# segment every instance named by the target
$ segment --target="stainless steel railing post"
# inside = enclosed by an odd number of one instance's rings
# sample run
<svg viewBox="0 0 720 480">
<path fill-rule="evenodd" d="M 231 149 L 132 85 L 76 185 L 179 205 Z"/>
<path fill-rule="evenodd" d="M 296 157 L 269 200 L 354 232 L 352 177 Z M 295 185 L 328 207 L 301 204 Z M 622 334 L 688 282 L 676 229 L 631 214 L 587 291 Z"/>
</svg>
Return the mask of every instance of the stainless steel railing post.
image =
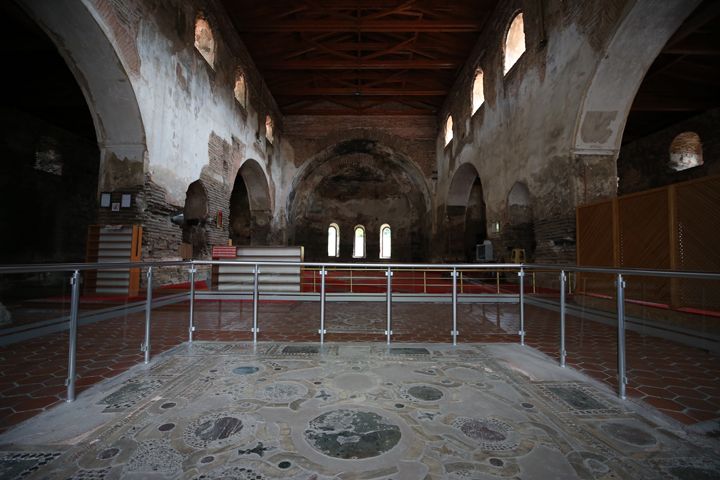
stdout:
<svg viewBox="0 0 720 480">
<path fill-rule="evenodd" d="M 456 268 L 453 268 L 453 271 L 451 272 L 452 280 L 452 329 L 451 333 L 453 345 L 457 345 L 457 338 L 458 334 L 457 325 L 457 281 L 458 273 Z"/>
<path fill-rule="evenodd" d="M 625 320 L 624 293 L 626 284 L 621 273 L 617 275 L 616 285 L 617 289 L 617 314 L 618 324 L 617 339 L 618 373 L 619 395 L 620 399 L 626 399 L 626 387 L 627 383 L 626 370 L 625 333 Z"/>
<path fill-rule="evenodd" d="M 387 339 L 387 344 L 390 346 L 391 342 L 392 328 L 391 330 L 392 322 L 392 279 L 393 273 L 390 267 L 388 267 L 386 272 L 387 282 L 387 327 L 385 332 Z"/>
<path fill-rule="evenodd" d="M 79 300 L 80 275 L 78 270 L 75 270 L 70 280 L 71 288 L 71 307 L 70 318 L 69 341 L 68 376 L 66 380 L 67 391 L 66 402 L 73 402 L 75 398 L 76 364 L 77 340 Z"/>
<path fill-rule="evenodd" d="M 147 274 L 146 306 L 145 309 L 145 337 L 144 342 L 141 346 L 141 349 L 144 353 L 144 363 L 148 364 L 150 360 L 150 342 L 152 299 L 153 267 L 148 267 Z"/>
<path fill-rule="evenodd" d="M 320 304 L 320 328 L 319 332 L 320 336 L 320 343 L 323 344 L 326 331 L 325 326 L 325 312 L 326 290 L 326 270 L 323 266 L 320 271 L 321 281 Z"/>
<path fill-rule="evenodd" d="M 194 320 L 194 311 L 195 289 L 195 274 L 197 270 L 194 264 L 191 264 L 189 271 L 190 281 L 190 288 L 189 311 L 189 342 L 193 342 L 193 332 L 195 331 Z"/>
<path fill-rule="evenodd" d="M 525 345 L 524 312 L 524 282 L 525 272 L 522 266 L 518 273 L 519 279 L 519 307 L 520 327 L 519 331 L 520 341 L 521 345 Z"/>
<path fill-rule="evenodd" d="M 253 343 L 256 344 L 259 331 L 258 322 L 258 291 L 259 293 L 258 284 L 259 266 L 256 264 L 253 271 L 254 275 L 253 296 L 253 325 L 252 329 L 253 337 Z"/>
<path fill-rule="evenodd" d="M 564 269 L 560 274 L 560 367 L 566 367 L 565 332 L 566 310 L 566 300 L 565 295 L 567 278 Z"/>
</svg>

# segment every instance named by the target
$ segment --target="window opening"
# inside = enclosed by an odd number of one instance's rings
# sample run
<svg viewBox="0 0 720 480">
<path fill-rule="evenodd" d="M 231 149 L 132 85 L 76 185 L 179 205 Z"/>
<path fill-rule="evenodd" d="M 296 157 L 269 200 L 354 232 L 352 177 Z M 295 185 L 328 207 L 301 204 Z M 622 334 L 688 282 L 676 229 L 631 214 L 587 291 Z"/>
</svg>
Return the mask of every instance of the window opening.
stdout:
<svg viewBox="0 0 720 480">
<path fill-rule="evenodd" d="M 472 96 L 472 113 L 474 114 L 482 105 L 484 101 L 484 84 L 483 86 L 484 77 L 483 70 L 479 69 L 476 73 L 473 85 Z"/>
<path fill-rule="evenodd" d="M 354 228 L 354 237 L 353 258 L 361 258 L 365 257 L 365 230 L 363 226 L 359 225 Z"/>
<path fill-rule="evenodd" d="M 446 122 L 444 135 L 445 141 L 445 146 L 446 146 L 452 141 L 453 137 L 453 122 L 452 117 L 453 116 L 449 115 Z"/>
<path fill-rule="evenodd" d="M 195 39 L 194 46 L 208 63 L 214 68 L 215 50 L 215 44 L 212 30 L 207 20 L 201 17 L 196 19 L 195 28 Z"/>
<path fill-rule="evenodd" d="M 243 107 L 247 107 L 247 90 L 245 78 L 244 74 L 240 72 L 236 73 L 236 78 L 234 90 L 234 94 L 236 99 Z"/>
<path fill-rule="evenodd" d="M 514 18 L 511 23 L 506 36 L 505 43 L 504 68 L 504 74 L 507 74 L 509 70 L 513 67 L 526 50 L 523 16 L 523 12 L 519 12 Z"/>
<path fill-rule="evenodd" d="M 339 226 L 332 222 L 328 228 L 328 257 L 339 257 Z"/>
<path fill-rule="evenodd" d="M 274 126 L 272 118 L 268 115 L 266 116 L 265 127 L 265 135 L 268 141 L 271 143 L 274 141 L 274 133 L 273 128 Z"/>
<path fill-rule="evenodd" d="M 387 224 L 383 224 L 380 229 L 380 259 L 387 259 L 391 258 L 391 227 Z"/>
<path fill-rule="evenodd" d="M 704 164 L 702 146 L 699 135 L 694 132 L 684 132 L 677 135 L 670 144 L 670 160 L 669 165 L 672 170 L 677 171 L 681 171 L 702 165 Z"/>
</svg>

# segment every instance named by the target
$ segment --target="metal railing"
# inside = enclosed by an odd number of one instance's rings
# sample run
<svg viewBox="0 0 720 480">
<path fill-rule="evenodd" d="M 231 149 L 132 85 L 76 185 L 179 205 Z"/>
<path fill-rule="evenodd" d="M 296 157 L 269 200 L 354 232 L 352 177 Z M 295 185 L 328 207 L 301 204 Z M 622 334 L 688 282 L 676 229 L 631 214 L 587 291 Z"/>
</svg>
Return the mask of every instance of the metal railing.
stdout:
<svg viewBox="0 0 720 480">
<path fill-rule="evenodd" d="M 144 339 L 140 349 L 144 354 L 144 363 L 149 363 L 151 356 L 151 329 L 153 298 L 153 272 L 156 268 L 175 266 L 187 267 L 190 286 L 187 295 L 189 302 L 189 319 L 188 342 L 192 342 L 194 333 L 195 289 L 197 266 L 244 265 L 252 267 L 253 282 L 252 295 L 253 308 L 252 333 L 253 342 L 257 343 L 259 330 L 258 305 L 260 299 L 259 278 L 262 266 L 294 266 L 318 271 L 320 276 L 319 311 L 319 340 L 322 345 L 325 341 L 326 330 L 327 274 L 334 269 L 375 269 L 384 271 L 386 279 L 386 344 L 391 345 L 393 333 L 392 328 L 393 282 L 394 271 L 410 270 L 423 272 L 424 283 L 422 295 L 428 295 L 427 272 L 449 271 L 451 281 L 452 327 L 450 334 L 453 345 L 457 345 L 459 334 L 457 324 L 459 295 L 465 295 L 462 284 L 462 273 L 468 271 L 487 271 L 496 273 L 497 292 L 500 293 L 500 272 L 516 273 L 518 278 L 518 292 L 516 296 L 519 307 L 519 343 L 525 346 L 525 278 L 528 272 L 532 274 L 532 292 L 536 291 L 535 273 L 558 274 L 560 299 L 559 364 L 566 367 L 565 333 L 566 293 L 571 293 L 572 282 L 568 282 L 568 275 L 580 273 L 606 274 L 615 276 L 615 283 L 617 306 L 618 393 L 621 398 L 626 398 L 625 305 L 626 277 L 662 277 L 704 280 L 720 280 L 720 273 L 692 272 L 637 269 L 627 269 L 529 264 L 403 264 L 291 262 L 199 261 L 173 261 L 169 262 L 85 263 L 71 264 L 21 265 L 0 266 L 0 274 L 8 274 L 42 272 L 70 272 L 71 296 L 69 322 L 69 352 L 66 402 L 72 402 L 75 397 L 77 336 L 81 272 L 93 270 L 133 268 L 146 268 L 147 290 L 145 301 L 145 322 Z"/>
</svg>

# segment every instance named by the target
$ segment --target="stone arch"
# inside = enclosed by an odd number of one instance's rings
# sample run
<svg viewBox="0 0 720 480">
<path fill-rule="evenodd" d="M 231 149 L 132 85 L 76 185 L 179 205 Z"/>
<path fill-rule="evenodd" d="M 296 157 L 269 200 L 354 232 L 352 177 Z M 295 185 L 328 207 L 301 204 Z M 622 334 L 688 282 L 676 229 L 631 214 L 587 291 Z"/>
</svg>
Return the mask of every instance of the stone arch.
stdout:
<svg viewBox="0 0 720 480">
<path fill-rule="evenodd" d="M 100 154 L 99 190 L 114 190 L 136 187 L 145 183 L 144 160 L 146 150 L 146 140 L 145 129 L 135 93 L 128 74 L 132 69 L 124 66 L 110 38 L 85 2 L 70 0 L 37 1 L 19 0 L 20 5 L 53 41 L 76 79 L 84 95 L 94 122 Z"/>
<path fill-rule="evenodd" d="M 183 242 L 192 244 L 193 258 L 198 258 L 204 256 L 209 251 L 209 244 L 208 233 L 206 229 L 209 213 L 209 206 L 207 190 L 200 179 L 191 183 L 187 189 L 185 202 L 183 210 L 183 223 L 182 230 Z"/>
<path fill-rule="evenodd" d="M 687 17 L 699 4 L 701 0 L 645 0 L 636 2 L 625 16 L 609 42 L 591 79 L 576 121 L 574 148 L 576 154 L 611 156 L 615 161 L 618 155 L 627 118 L 633 101 L 646 73 L 666 43 Z"/>
<path fill-rule="evenodd" d="M 456 171 L 450 184 L 446 209 L 447 255 L 448 260 L 469 261 L 474 261 L 475 245 L 483 242 L 487 237 L 487 224 L 486 209 L 482 184 L 476 167 L 470 163 L 464 163 Z"/>
<path fill-rule="evenodd" d="M 270 225 L 272 214 L 272 207 L 268 181 L 265 173 L 260 164 L 255 159 L 247 159 L 237 172 L 230 198 L 229 222 L 230 237 L 234 245 L 265 245 L 269 241 Z"/>
<path fill-rule="evenodd" d="M 520 248 L 525 250 L 525 256 L 526 260 L 533 258 L 536 244 L 533 212 L 530 192 L 526 184 L 518 181 L 512 187 L 509 191 L 507 197 L 507 222 L 504 229 L 503 238 L 504 242 L 507 246 L 506 250 L 508 255 L 513 248 Z"/>
<path fill-rule="evenodd" d="M 393 225 L 393 257 L 401 261 L 426 259 L 430 237 L 431 197 L 423 175 L 413 161 L 403 153 L 378 140 L 361 137 L 335 143 L 323 149 L 304 163 L 293 180 L 286 207 L 291 242 L 304 246 L 307 259 L 326 259 L 326 227 L 332 222 L 338 223 L 341 237 L 340 259 L 352 261 L 353 227 L 361 223 L 368 232 L 376 232 L 383 223 Z M 366 255 L 374 259 L 379 253 L 379 236 L 367 234 Z M 407 215 L 401 213 L 404 208 Z"/>
</svg>

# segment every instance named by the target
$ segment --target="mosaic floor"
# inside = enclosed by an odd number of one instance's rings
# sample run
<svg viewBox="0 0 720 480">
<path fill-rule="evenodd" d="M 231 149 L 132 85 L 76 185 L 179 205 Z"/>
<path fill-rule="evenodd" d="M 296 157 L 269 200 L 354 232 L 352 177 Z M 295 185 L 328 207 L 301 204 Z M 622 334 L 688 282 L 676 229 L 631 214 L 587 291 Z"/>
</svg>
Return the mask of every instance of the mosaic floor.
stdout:
<svg viewBox="0 0 720 480">
<path fill-rule="evenodd" d="M 632 401 L 619 401 L 607 387 L 571 369 L 560 369 L 552 360 L 536 350 L 514 344 L 465 344 L 460 346 L 404 344 L 331 343 L 324 345 L 296 343 L 259 343 L 196 342 L 174 348 L 151 362 L 86 390 L 74 404 L 61 404 L 0 436 L 0 478 L 51 479 L 181 478 L 186 479 L 385 479 L 488 479 L 492 478 L 591 479 L 707 479 L 720 477 L 720 443 L 715 439 L 687 434 L 675 424 Z"/>
</svg>

